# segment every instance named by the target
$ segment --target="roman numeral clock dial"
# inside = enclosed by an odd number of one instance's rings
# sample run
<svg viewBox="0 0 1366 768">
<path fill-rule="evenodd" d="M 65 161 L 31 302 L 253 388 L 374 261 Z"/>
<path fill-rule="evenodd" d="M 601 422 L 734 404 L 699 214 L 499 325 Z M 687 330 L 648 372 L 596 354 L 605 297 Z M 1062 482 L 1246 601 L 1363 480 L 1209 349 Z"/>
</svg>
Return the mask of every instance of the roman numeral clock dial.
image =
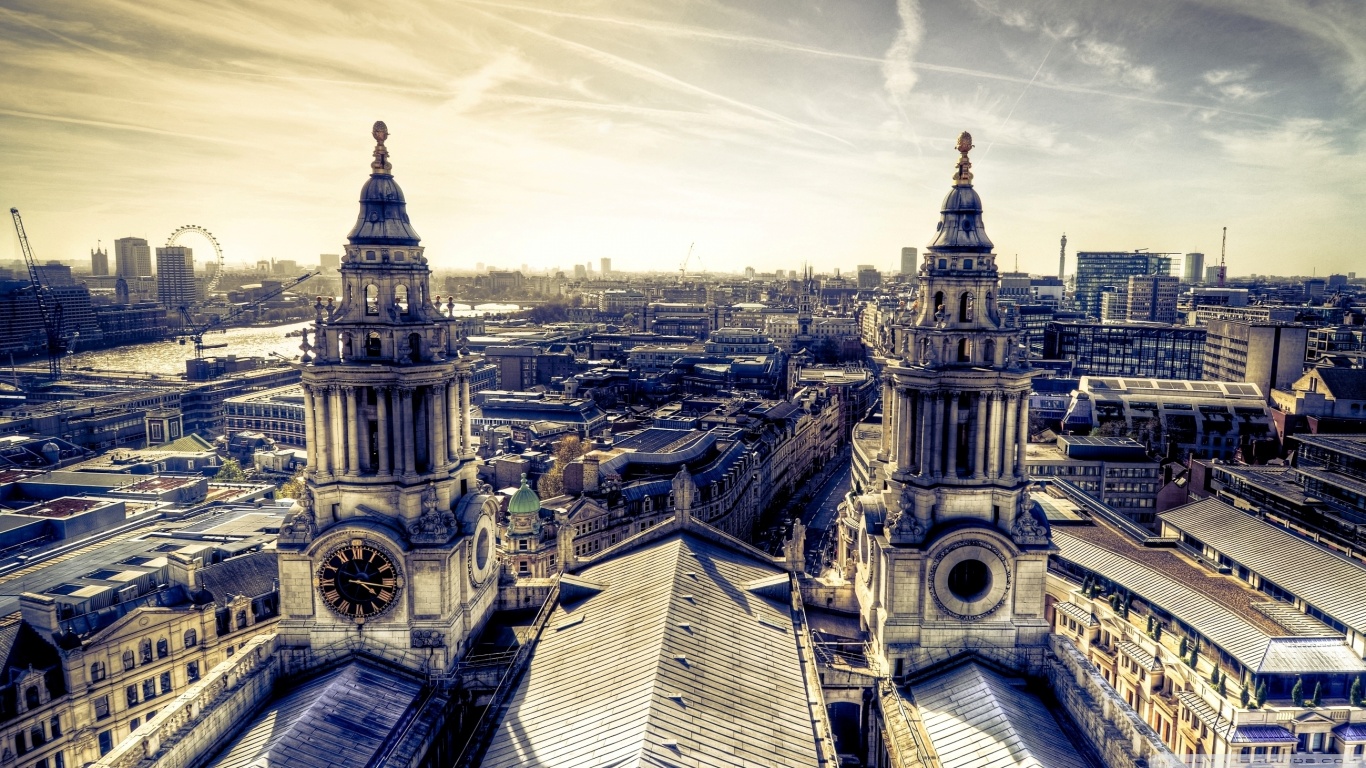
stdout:
<svg viewBox="0 0 1366 768">
<path fill-rule="evenodd" d="M 361 623 L 385 612 L 394 602 L 399 586 L 399 574 L 391 558 L 383 551 L 373 546 L 361 543 L 351 543 L 334 550 L 323 562 L 317 573 L 317 588 L 324 602 L 333 612 Z"/>
</svg>

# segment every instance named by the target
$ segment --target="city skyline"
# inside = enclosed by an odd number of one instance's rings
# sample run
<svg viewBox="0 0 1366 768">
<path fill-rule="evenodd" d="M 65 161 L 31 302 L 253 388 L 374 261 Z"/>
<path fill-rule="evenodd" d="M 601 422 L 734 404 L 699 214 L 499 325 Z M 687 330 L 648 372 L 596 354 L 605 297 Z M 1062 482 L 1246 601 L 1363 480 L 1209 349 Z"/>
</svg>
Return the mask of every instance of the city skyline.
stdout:
<svg viewBox="0 0 1366 768">
<path fill-rule="evenodd" d="M 0 103 L 0 136 L 10 151 L 11 171 L 0 184 L 6 203 L 23 209 L 41 259 L 79 260 L 97 244 L 135 233 L 155 243 L 186 221 L 205 225 L 223 242 L 229 263 L 335 253 L 342 238 L 332 211 L 355 201 L 356 128 L 384 118 L 394 135 L 390 143 L 436 269 L 469 269 L 476 263 L 537 268 L 610 258 L 618 271 L 677 268 L 692 241 L 702 269 L 791 269 L 807 262 L 824 271 L 865 263 L 893 269 L 903 245 L 923 248 L 931 235 L 915 225 L 937 212 L 946 173 L 936 161 L 962 129 L 971 130 L 991 167 L 977 178 L 1000 254 L 1032 272 L 1054 273 L 1059 235 L 1068 232 L 1069 273 L 1076 250 L 1200 251 L 1217 260 L 1221 227 L 1229 226 L 1229 274 L 1283 272 L 1288 260 L 1319 275 L 1354 270 L 1362 228 L 1351 209 L 1365 187 L 1359 128 L 1366 77 L 1366 23 L 1345 6 L 1310 7 L 1295 2 L 1145 4 L 1144 8 L 978 3 L 761 4 L 740 10 L 709 2 L 642 9 L 605 1 L 570 12 L 552 6 L 467 0 L 447 6 L 413 4 L 376 16 L 364 8 L 302 3 L 270 15 L 248 8 L 102 4 L 64 11 L 26 2 L 0 6 L 0 58 L 13 74 Z M 0 260 L 19 257 L 13 238 L 4 238 Z"/>
</svg>

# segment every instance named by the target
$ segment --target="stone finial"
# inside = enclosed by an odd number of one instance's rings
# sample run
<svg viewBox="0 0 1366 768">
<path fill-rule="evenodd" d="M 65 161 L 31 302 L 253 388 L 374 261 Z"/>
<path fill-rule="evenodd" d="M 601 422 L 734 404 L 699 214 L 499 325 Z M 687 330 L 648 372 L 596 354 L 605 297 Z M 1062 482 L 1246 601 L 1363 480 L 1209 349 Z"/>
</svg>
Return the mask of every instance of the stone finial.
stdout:
<svg viewBox="0 0 1366 768">
<path fill-rule="evenodd" d="M 390 173 L 392 167 L 388 160 L 388 154 L 385 142 L 389 135 L 386 124 L 382 121 L 378 121 L 373 125 L 372 134 L 377 143 L 373 153 L 374 159 L 371 164 L 372 172 L 377 173 Z"/>
<path fill-rule="evenodd" d="M 963 131 L 957 141 L 956 147 L 961 154 L 957 164 L 957 169 L 953 177 L 955 186 L 970 185 L 973 177 L 970 170 L 971 164 L 968 155 L 969 151 L 974 147 L 970 133 Z"/>
</svg>

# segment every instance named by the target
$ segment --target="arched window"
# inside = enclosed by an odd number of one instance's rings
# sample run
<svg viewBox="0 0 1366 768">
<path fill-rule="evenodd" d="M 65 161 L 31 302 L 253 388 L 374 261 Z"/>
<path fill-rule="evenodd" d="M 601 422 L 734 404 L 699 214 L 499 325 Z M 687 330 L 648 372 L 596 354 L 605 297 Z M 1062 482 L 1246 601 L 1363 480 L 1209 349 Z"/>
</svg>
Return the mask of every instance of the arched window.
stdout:
<svg viewBox="0 0 1366 768">
<path fill-rule="evenodd" d="M 242 629 L 247 627 L 247 615 L 245 610 L 240 610 L 236 612 L 235 620 L 237 628 Z"/>
<path fill-rule="evenodd" d="M 401 284 L 394 287 L 394 302 L 400 313 L 405 315 L 409 313 L 409 292 L 406 285 Z"/>
<path fill-rule="evenodd" d="M 91 683 L 100 681 L 104 679 L 106 675 L 105 666 L 104 662 L 95 662 L 90 665 L 90 679 Z"/>
<path fill-rule="evenodd" d="M 410 357 L 413 363 L 420 363 L 422 358 L 421 351 L 421 335 L 414 333 L 408 336 L 410 352 Z"/>
<path fill-rule="evenodd" d="M 942 309 L 944 302 L 944 293 L 941 291 L 935 294 L 932 308 L 933 312 L 937 313 Z"/>
<path fill-rule="evenodd" d="M 379 292 L 377 286 L 370 284 L 365 287 L 365 315 L 379 315 L 378 300 Z"/>
<path fill-rule="evenodd" d="M 984 342 L 984 362 L 991 364 L 995 364 L 995 342 L 989 339 Z"/>
<path fill-rule="evenodd" d="M 382 341 L 379 332 L 372 332 L 367 335 L 365 349 L 367 357 L 380 357 L 382 353 Z"/>
<path fill-rule="evenodd" d="M 959 322 L 971 322 L 973 318 L 973 295 L 969 292 L 965 292 L 960 297 Z"/>
<path fill-rule="evenodd" d="M 156 646 L 157 656 L 159 658 L 164 658 L 169 655 L 169 643 L 167 638 L 161 638 L 157 640 Z"/>
<path fill-rule="evenodd" d="M 122 662 L 124 671 L 129 671 L 135 668 L 135 656 L 133 650 L 128 650 L 122 653 Z"/>
<path fill-rule="evenodd" d="M 39 689 L 35 686 L 30 686 L 25 691 L 25 702 L 28 709 L 37 709 L 40 705 L 40 694 Z"/>
<path fill-rule="evenodd" d="M 370 261 L 376 260 L 376 252 L 372 250 L 366 250 L 365 253 L 365 260 Z"/>
<path fill-rule="evenodd" d="M 184 647 L 188 649 L 193 648 L 197 645 L 197 634 L 196 630 L 192 628 L 185 631 L 183 638 Z"/>
<path fill-rule="evenodd" d="M 141 662 L 144 663 L 148 663 L 153 660 L 152 649 L 152 644 L 150 640 L 145 639 L 141 641 L 139 646 Z"/>
</svg>

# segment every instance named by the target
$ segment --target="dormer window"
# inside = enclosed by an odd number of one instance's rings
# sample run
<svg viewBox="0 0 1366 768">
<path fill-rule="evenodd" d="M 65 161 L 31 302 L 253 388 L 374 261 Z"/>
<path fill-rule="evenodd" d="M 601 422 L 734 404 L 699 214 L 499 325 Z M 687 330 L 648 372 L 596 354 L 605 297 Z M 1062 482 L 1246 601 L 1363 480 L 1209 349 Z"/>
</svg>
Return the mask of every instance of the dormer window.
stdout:
<svg viewBox="0 0 1366 768">
<path fill-rule="evenodd" d="M 947 259 L 940 258 L 938 262 L 938 269 L 947 269 L 948 265 Z"/>
<path fill-rule="evenodd" d="M 398 262 L 403 262 L 405 259 L 405 253 L 402 251 L 395 251 L 393 255 L 393 261 Z"/>
<path fill-rule="evenodd" d="M 964 259 L 963 269 L 973 269 L 973 259 Z"/>
<path fill-rule="evenodd" d="M 371 250 L 367 250 L 365 253 L 365 261 L 374 261 L 377 259 L 377 255 L 375 251 Z"/>
</svg>

